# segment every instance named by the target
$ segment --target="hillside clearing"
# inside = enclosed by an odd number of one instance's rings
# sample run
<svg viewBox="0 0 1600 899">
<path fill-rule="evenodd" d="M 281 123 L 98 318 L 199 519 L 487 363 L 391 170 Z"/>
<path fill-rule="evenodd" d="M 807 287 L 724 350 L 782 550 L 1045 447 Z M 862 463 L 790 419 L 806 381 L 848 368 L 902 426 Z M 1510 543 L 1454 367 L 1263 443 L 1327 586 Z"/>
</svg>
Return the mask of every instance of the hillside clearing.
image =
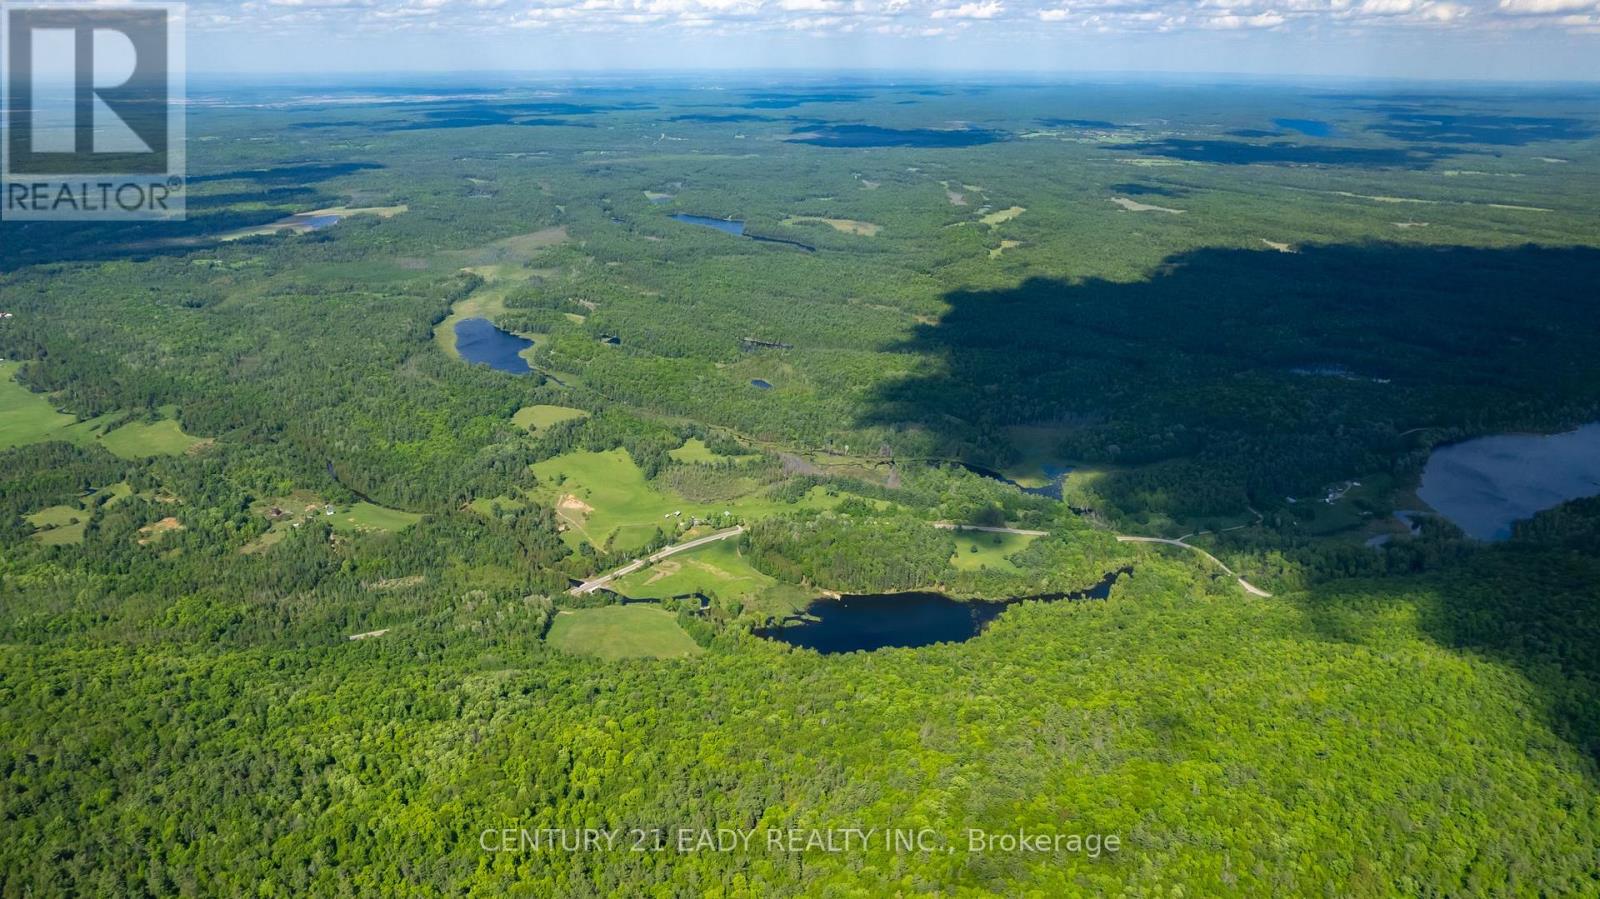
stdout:
<svg viewBox="0 0 1600 899">
<path fill-rule="evenodd" d="M 793 216 L 782 220 L 782 224 L 792 226 L 803 224 L 826 224 L 841 233 L 851 234 L 861 236 L 875 236 L 881 231 L 881 226 L 869 222 L 847 219 L 812 216 Z"/>
<path fill-rule="evenodd" d="M 534 405 L 520 409 L 512 418 L 513 423 L 528 430 L 536 436 L 552 426 L 561 422 L 588 417 L 588 413 L 583 410 L 555 405 Z"/>
<path fill-rule="evenodd" d="M 670 658 L 696 655 L 704 651 L 679 626 L 672 615 L 660 609 L 645 605 L 615 605 L 589 609 L 564 610 L 556 617 L 546 638 L 549 645 L 569 653 L 594 656 L 609 661 L 631 658 Z"/>
</svg>

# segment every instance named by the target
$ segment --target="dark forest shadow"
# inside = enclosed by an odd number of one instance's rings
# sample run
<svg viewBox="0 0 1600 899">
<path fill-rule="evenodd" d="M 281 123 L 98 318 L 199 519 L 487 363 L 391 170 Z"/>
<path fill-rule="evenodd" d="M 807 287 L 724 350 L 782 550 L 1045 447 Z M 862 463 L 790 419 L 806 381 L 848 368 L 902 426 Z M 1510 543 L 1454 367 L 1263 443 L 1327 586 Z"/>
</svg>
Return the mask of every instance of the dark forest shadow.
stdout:
<svg viewBox="0 0 1600 899">
<path fill-rule="evenodd" d="M 1407 148 L 1381 148 L 1302 144 L 1279 140 L 1264 144 L 1239 141 L 1171 138 L 1162 140 L 1133 143 L 1117 146 L 1112 149 L 1203 163 L 1230 165 L 1328 165 L 1373 168 L 1425 168 L 1437 161 L 1463 152 L 1450 147 L 1418 146 Z"/>
<path fill-rule="evenodd" d="M 380 164 L 364 162 L 339 163 L 303 163 L 259 169 L 238 169 L 188 177 L 188 185 L 242 181 L 260 188 L 188 198 L 186 218 L 170 221 L 45 221 L 0 223 L 0 266 L 6 269 L 68 261 L 101 261 L 191 253 L 213 237 L 232 230 L 268 224 L 293 213 L 294 209 L 251 208 L 235 211 L 233 204 L 296 204 L 308 209 L 337 203 L 337 196 L 321 193 L 313 185 L 345 175 L 385 168 Z"/>
<path fill-rule="evenodd" d="M 1198 458 L 1214 479 L 1235 482 L 1225 496 L 1277 498 L 1295 489 L 1391 464 L 1399 433 L 1424 425 L 1480 431 L 1552 423 L 1590 408 L 1600 393 L 1600 367 L 1583 361 L 1600 357 L 1600 324 L 1594 285 L 1600 277 L 1600 250 L 1526 247 L 1500 250 L 1373 245 L 1306 247 L 1297 253 L 1209 248 L 1175 257 L 1148 280 L 1136 282 L 1030 280 L 1008 290 L 950 293 L 948 311 L 937 324 L 921 325 L 891 350 L 920 357 L 922 373 L 878 389 L 860 423 L 899 431 L 902 453 L 948 456 L 1000 468 L 1011 462 L 1008 426 L 1059 426 L 1058 456 L 1064 460 L 1123 465 Z"/>
<path fill-rule="evenodd" d="M 1384 123 L 1369 126 L 1368 130 L 1399 140 L 1449 144 L 1477 144 L 1499 146 L 1523 146 L 1531 143 L 1558 140 L 1585 140 L 1597 134 L 1594 129 L 1578 119 L 1555 117 L 1514 116 L 1482 114 L 1441 114 L 1418 111 L 1389 112 Z"/>
</svg>

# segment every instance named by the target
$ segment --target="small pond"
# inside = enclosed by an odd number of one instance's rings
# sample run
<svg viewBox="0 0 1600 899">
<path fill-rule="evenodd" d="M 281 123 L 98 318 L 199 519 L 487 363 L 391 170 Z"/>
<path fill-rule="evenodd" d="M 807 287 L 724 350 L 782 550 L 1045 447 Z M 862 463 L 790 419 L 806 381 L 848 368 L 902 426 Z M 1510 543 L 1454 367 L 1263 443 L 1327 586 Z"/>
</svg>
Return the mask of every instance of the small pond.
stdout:
<svg viewBox="0 0 1600 899">
<path fill-rule="evenodd" d="M 759 242 L 791 247 L 810 253 L 817 252 L 814 246 L 790 238 L 774 237 L 747 233 L 745 222 L 741 220 L 721 219 L 684 213 L 676 213 L 670 217 L 677 221 L 716 229 L 734 236 L 738 236 Z"/>
<path fill-rule="evenodd" d="M 975 637 L 1007 609 L 1020 602 L 1106 600 L 1116 579 L 1132 569 L 1124 569 L 1111 573 L 1095 586 L 1082 591 L 994 601 L 959 601 L 938 593 L 924 592 L 843 596 L 838 599 L 820 599 L 810 603 L 804 614 L 782 625 L 755 630 L 756 635 L 827 654 L 867 651 L 891 647 L 917 647 L 946 642 L 961 642 Z"/>
<path fill-rule="evenodd" d="M 757 388 L 763 390 L 769 390 L 773 389 L 773 385 L 765 380 L 759 379 L 753 379 L 750 383 Z"/>
<path fill-rule="evenodd" d="M 1572 499 L 1600 495 L 1600 421 L 1563 434 L 1545 435 L 1514 434 L 1485 437 L 1438 448 L 1428 457 L 1417 496 L 1471 537 L 1482 540 L 1504 540 L 1511 536 L 1512 524 Z"/>
<path fill-rule="evenodd" d="M 721 219 L 685 213 L 672 214 L 671 218 L 677 221 L 716 229 L 735 236 L 744 236 L 745 223 L 740 220 Z"/>
<path fill-rule="evenodd" d="M 500 329 L 484 318 L 467 318 L 458 322 L 455 327 L 457 353 L 462 359 L 470 363 L 487 365 L 495 370 L 515 374 L 527 374 L 532 370 L 520 353 L 532 346 L 533 342 Z"/>
</svg>

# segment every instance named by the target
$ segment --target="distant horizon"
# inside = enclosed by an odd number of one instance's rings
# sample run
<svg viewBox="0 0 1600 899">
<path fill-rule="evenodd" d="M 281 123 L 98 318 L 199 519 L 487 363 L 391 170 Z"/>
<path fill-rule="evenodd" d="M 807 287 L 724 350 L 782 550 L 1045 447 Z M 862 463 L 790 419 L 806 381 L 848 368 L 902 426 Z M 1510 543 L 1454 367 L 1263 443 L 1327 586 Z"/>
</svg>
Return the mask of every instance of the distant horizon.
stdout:
<svg viewBox="0 0 1600 899">
<path fill-rule="evenodd" d="M 219 73 L 326 72 L 555 72 L 813 70 L 1075 73 L 1228 73 L 1261 77 L 1576 82 L 1600 82 L 1600 0 L 971 0 L 257 0 L 241 4 L 194 0 L 186 5 L 190 70 Z"/>
<path fill-rule="evenodd" d="M 475 79 L 530 83 L 546 80 L 581 79 L 592 83 L 649 78 L 683 82 L 707 79 L 755 79 L 799 75 L 799 83 L 952 83 L 991 82 L 999 85 L 1044 86 L 1123 81 L 1127 82 L 1304 86 L 1360 83 L 1397 87 L 1420 85 L 1530 89 L 1542 87 L 1576 87 L 1600 89 L 1600 73 L 1593 77 L 1507 78 L 1362 74 L 1282 73 L 1237 71 L 1116 69 L 1038 70 L 983 68 L 918 69 L 897 67 L 845 67 L 822 69 L 798 66 L 700 68 L 437 69 L 433 70 L 369 69 L 281 70 L 189 70 L 188 77 L 193 80 L 285 84 L 310 84 L 322 79 L 343 79 L 351 86 L 412 83 L 418 85 Z"/>
</svg>

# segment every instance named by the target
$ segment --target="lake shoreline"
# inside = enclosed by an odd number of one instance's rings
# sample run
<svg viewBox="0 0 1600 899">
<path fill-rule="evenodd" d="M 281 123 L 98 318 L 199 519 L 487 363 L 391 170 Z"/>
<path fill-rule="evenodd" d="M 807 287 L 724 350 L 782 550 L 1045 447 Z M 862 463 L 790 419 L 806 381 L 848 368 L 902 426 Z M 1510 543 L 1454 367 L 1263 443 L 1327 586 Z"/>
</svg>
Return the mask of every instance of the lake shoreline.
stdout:
<svg viewBox="0 0 1600 899">
<path fill-rule="evenodd" d="M 1017 597 L 998 598 L 974 597 L 962 598 L 934 590 L 911 590 L 871 594 L 842 594 L 830 591 L 774 625 L 752 630 L 755 636 L 828 655 L 891 648 L 912 648 L 946 642 L 964 642 L 980 635 L 1009 608 L 1025 603 L 1105 601 L 1120 578 L 1134 575 L 1134 567 L 1125 566 L 1107 573 L 1100 581 L 1087 588 Z"/>
</svg>

